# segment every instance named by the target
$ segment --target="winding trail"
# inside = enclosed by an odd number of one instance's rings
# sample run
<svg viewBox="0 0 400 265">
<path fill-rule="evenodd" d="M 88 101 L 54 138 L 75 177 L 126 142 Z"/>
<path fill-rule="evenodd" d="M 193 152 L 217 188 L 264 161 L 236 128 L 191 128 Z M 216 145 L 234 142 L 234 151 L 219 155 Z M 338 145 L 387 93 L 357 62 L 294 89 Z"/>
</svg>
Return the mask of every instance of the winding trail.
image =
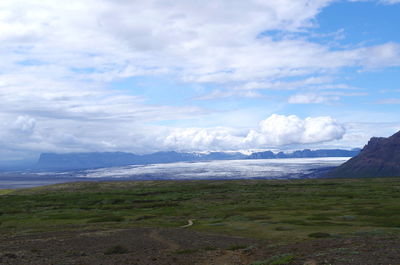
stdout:
<svg viewBox="0 0 400 265">
<path fill-rule="evenodd" d="M 191 226 L 195 223 L 193 221 L 195 220 L 190 219 L 189 221 L 188 219 L 188 224 L 186 225 L 181 226 L 181 228 L 186 228 Z"/>
</svg>

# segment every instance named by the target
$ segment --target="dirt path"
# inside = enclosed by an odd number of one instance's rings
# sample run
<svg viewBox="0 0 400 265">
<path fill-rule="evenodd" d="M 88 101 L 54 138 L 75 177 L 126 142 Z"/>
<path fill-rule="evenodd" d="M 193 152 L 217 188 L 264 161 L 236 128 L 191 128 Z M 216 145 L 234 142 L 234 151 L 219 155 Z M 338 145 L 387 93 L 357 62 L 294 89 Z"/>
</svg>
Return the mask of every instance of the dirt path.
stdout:
<svg viewBox="0 0 400 265">
<path fill-rule="evenodd" d="M 189 221 L 188 219 L 188 224 L 186 225 L 180 227 L 182 228 L 186 228 L 191 226 L 195 223 L 193 221 L 195 220 L 190 219 Z"/>
</svg>

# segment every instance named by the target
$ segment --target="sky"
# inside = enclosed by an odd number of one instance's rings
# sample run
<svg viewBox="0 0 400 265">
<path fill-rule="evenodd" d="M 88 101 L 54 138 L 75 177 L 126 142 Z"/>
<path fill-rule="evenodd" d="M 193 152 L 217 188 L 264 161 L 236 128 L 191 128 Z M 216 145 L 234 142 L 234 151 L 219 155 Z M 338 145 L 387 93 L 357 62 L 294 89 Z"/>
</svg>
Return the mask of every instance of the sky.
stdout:
<svg viewBox="0 0 400 265">
<path fill-rule="evenodd" d="M 309 0 L 211 0 L 153 0 L 144 1 L 128 0 L 0 0 L 0 161 L 36 159 L 43 152 L 74 152 L 119 151 L 142 153 L 171 150 L 191 152 L 196 151 L 277 150 L 363 147 L 371 136 L 389 136 L 400 129 L 400 0 L 357 1 Z"/>
</svg>

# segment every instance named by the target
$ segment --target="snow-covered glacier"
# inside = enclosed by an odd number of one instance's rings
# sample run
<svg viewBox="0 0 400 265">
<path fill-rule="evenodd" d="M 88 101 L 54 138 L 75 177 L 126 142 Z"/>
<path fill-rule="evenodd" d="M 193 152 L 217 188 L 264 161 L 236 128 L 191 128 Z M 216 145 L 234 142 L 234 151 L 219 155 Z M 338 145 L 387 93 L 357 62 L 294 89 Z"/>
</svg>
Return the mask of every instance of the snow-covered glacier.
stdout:
<svg viewBox="0 0 400 265">
<path fill-rule="evenodd" d="M 279 179 L 302 178 L 314 178 L 321 177 L 326 170 L 340 165 L 351 158 L 348 157 L 331 157 L 329 158 L 296 158 L 274 159 L 255 159 L 233 160 L 219 160 L 195 162 L 183 162 L 156 164 L 123 166 L 124 167 L 112 167 L 77 171 L 49 172 L 4 172 L 0 173 L 0 189 L 31 187 L 59 183 L 77 181 L 131 180 L 189 180 L 212 179 Z"/>
<path fill-rule="evenodd" d="M 312 158 L 290 159 L 261 159 L 229 160 L 204 161 L 200 162 L 182 162 L 163 164 L 136 165 L 121 167 L 95 169 L 82 171 L 77 174 L 77 177 L 86 178 L 115 178 L 150 179 L 241 179 L 264 178 L 293 178 L 304 177 L 321 169 L 337 166 L 350 159 L 346 157 L 336 157 L 334 158 Z"/>
</svg>

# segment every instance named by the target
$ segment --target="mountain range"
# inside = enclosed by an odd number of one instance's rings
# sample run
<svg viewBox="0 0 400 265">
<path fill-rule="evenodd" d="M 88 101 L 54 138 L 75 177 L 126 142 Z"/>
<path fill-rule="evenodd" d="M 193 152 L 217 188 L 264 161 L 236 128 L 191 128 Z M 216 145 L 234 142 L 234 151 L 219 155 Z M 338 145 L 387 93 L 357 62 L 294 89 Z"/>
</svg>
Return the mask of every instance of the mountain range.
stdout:
<svg viewBox="0 0 400 265">
<path fill-rule="evenodd" d="M 335 149 L 327 149 L 311 150 L 309 149 L 299 150 L 289 153 L 280 152 L 278 153 L 273 153 L 272 151 L 268 151 L 252 153 L 248 158 L 253 159 L 263 159 L 286 158 L 305 158 L 328 157 L 354 157 L 359 153 L 361 149 L 357 148 L 351 150 Z"/>
<path fill-rule="evenodd" d="M 140 165 L 160 163 L 185 162 L 190 161 L 219 160 L 245 159 L 247 156 L 240 153 L 232 153 L 214 152 L 206 154 L 190 153 L 184 153 L 172 151 L 167 152 L 158 152 L 150 154 L 140 155 L 122 152 L 103 152 L 81 153 L 69 153 L 65 154 L 47 153 L 41 154 L 36 167 L 40 169 L 54 169 L 59 170 L 110 167 L 132 165 Z"/>
<path fill-rule="evenodd" d="M 357 155 L 361 149 L 345 150 L 338 149 L 330 150 L 331 149 L 315 150 L 306 149 L 287 153 L 280 152 L 274 153 L 270 151 L 253 153 L 248 155 L 238 152 L 221 152 L 199 153 L 190 153 L 170 151 L 168 152 L 158 152 L 150 154 L 140 155 L 131 153 L 119 152 L 102 152 L 80 153 L 68 153 L 64 154 L 48 153 L 42 153 L 34 169 L 41 170 L 74 170 L 95 168 L 110 167 L 133 165 L 142 165 L 159 163 L 188 162 L 216 160 L 258 159 L 294 158 L 332 157 L 351 157 Z"/>
</svg>

